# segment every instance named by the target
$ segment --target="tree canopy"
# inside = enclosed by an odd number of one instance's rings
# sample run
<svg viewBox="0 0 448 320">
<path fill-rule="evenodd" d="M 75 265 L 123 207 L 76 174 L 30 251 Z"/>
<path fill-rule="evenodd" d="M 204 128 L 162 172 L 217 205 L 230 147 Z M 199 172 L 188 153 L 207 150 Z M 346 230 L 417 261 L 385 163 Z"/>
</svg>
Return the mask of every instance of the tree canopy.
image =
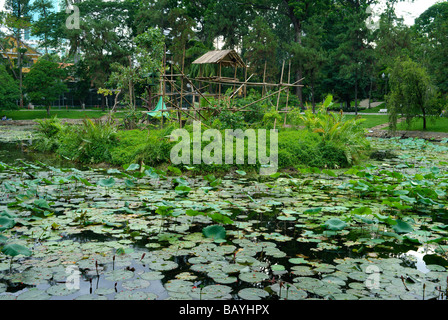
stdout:
<svg viewBox="0 0 448 320">
<path fill-rule="evenodd" d="M 296 92 L 300 105 L 315 105 L 330 93 L 335 100 L 356 108 L 361 99 L 384 100 L 389 88 L 388 68 L 392 68 L 398 57 L 409 57 L 415 61 L 421 61 L 442 96 L 448 94 L 447 63 L 448 2 L 435 4 L 417 18 L 413 26 L 406 25 L 395 13 L 395 6 L 400 0 L 387 0 L 382 11 L 374 11 L 371 6 L 377 4 L 378 0 L 200 0 L 89 0 L 77 1 L 73 4 L 79 9 L 79 28 L 67 27 L 67 20 L 72 13 L 63 6 L 59 13 L 48 0 L 35 0 L 31 6 L 27 0 L 7 0 L 10 11 L 2 23 L 11 25 L 19 23 L 19 7 L 22 25 L 16 27 L 25 28 L 31 26 L 32 33 L 40 38 L 40 47 L 45 52 L 60 51 L 62 62 L 82 62 L 82 72 L 78 72 L 78 79 L 83 81 L 83 90 L 85 83 L 96 89 L 109 85 L 119 66 L 127 69 L 132 62 L 137 68 L 139 53 L 135 39 L 153 29 L 158 29 L 164 37 L 163 44 L 167 60 L 179 66 L 185 65 L 185 73 L 195 76 L 199 70 L 191 62 L 209 50 L 225 48 L 237 50 L 249 66 L 249 73 L 254 75 L 253 80 L 261 81 L 264 77 L 273 82 L 279 82 L 283 64 L 292 82 L 302 79 L 303 88 L 298 88 Z M 135 99 L 147 99 L 147 87 L 137 84 L 135 88 Z M 204 70 L 209 76 L 217 72 L 211 68 Z M 8 72 L 14 73 L 9 64 L 3 62 Z M 381 18 L 372 24 L 374 15 Z M 33 11 L 37 19 L 28 18 Z"/>
</svg>

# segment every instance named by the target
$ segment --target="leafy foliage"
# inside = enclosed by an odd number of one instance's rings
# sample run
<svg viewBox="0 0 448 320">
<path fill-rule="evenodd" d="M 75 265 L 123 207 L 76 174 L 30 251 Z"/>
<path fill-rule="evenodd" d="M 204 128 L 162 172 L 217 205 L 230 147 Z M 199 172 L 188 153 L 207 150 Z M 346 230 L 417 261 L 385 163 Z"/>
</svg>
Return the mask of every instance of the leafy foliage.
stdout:
<svg viewBox="0 0 448 320">
<path fill-rule="evenodd" d="M 369 150 L 369 144 L 365 137 L 365 131 L 360 125 L 365 119 L 357 118 L 346 120 L 343 113 L 332 113 L 327 110 L 332 105 L 332 96 L 330 95 L 314 115 L 311 110 L 306 110 L 305 115 L 301 117 L 307 129 L 312 132 L 317 133 L 321 136 L 323 144 L 331 144 L 342 149 L 349 164 L 353 163 L 360 159 L 364 151 Z"/>
<path fill-rule="evenodd" d="M 435 102 L 435 90 L 430 77 L 425 69 L 417 63 L 408 58 L 398 58 L 391 70 L 390 83 L 391 91 L 388 97 L 388 101 L 390 112 L 390 121 L 392 130 L 396 129 L 397 122 L 399 115 L 404 115 L 409 124 L 413 118 L 422 116 L 423 122 L 423 129 L 426 130 L 427 126 L 426 122 L 427 116 L 434 115 L 438 113 Z"/>
<path fill-rule="evenodd" d="M 7 71 L 4 65 L 0 64 L 0 83 L 2 84 L 0 87 L 0 109 L 6 110 L 9 109 L 17 109 L 17 101 L 19 97 L 20 93 L 19 88 L 17 83 L 14 79 Z"/>
</svg>

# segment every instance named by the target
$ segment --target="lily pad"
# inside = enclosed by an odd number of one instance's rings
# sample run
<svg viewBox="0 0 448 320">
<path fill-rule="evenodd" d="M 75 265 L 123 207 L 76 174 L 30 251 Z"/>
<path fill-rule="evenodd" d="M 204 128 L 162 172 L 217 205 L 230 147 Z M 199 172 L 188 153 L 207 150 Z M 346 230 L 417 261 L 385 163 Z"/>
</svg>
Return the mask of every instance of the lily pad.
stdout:
<svg viewBox="0 0 448 320">
<path fill-rule="evenodd" d="M 399 219 L 395 220 L 396 224 L 392 226 L 393 230 L 398 233 L 408 233 L 414 231 L 411 225 L 406 222 Z"/>
<path fill-rule="evenodd" d="M 327 229 L 335 231 L 339 231 L 344 229 L 347 225 L 348 224 L 339 219 L 335 218 L 330 218 L 332 219 L 327 220 L 324 225 Z"/>
<path fill-rule="evenodd" d="M 150 284 L 150 282 L 146 280 L 140 279 L 135 279 L 137 280 L 124 281 L 122 284 L 123 288 L 130 290 L 140 289 L 148 287 Z"/>
<path fill-rule="evenodd" d="M 205 227 L 202 231 L 204 235 L 206 238 L 210 238 L 214 240 L 225 240 L 226 236 L 226 231 L 224 227 L 217 225 L 213 225 L 211 226 Z"/>
<path fill-rule="evenodd" d="M 115 281 L 121 281 L 130 279 L 134 276 L 134 272 L 127 270 L 115 270 L 113 271 L 109 271 L 105 273 L 105 276 L 106 280 L 117 282 Z"/>
<path fill-rule="evenodd" d="M 57 296 L 64 296 L 73 294 L 79 291 L 79 289 L 74 288 L 70 288 L 65 284 L 60 284 L 52 286 L 46 290 L 46 293 L 50 295 Z"/>
<path fill-rule="evenodd" d="M 114 298 L 116 300 L 153 300 L 157 299 L 157 295 L 153 293 L 137 291 L 123 291 L 118 293 L 117 293 Z"/>
<path fill-rule="evenodd" d="M 51 295 L 46 292 L 46 291 L 35 288 L 31 288 L 17 296 L 17 300 L 47 300 L 51 298 Z"/>
<path fill-rule="evenodd" d="M 239 291 L 238 294 L 239 297 L 245 300 L 260 300 L 269 296 L 269 293 L 265 290 L 257 288 L 246 288 Z"/>
<path fill-rule="evenodd" d="M 295 286 L 289 283 L 283 283 L 281 284 L 277 283 L 269 287 L 273 290 L 273 291 L 277 293 L 277 294 L 281 300 L 301 300 L 306 299 L 308 295 L 306 291 L 299 289 Z"/>
<path fill-rule="evenodd" d="M 249 272 L 245 272 L 240 274 L 239 277 L 240 280 L 251 283 L 256 283 L 261 282 L 268 279 L 269 277 L 267 274 L 259 272 L 253 271 Z"/>
<path fill-rule="evenodd" d="M 33 255 L 32 254 L 32 251 L 25 247 L 21 245 L 17 244 L 8 244 L 4 246 L 1 251 L 5 254 L 10 256 L 13 257 L 20 255 L 29 256 Z"/>
</svg>

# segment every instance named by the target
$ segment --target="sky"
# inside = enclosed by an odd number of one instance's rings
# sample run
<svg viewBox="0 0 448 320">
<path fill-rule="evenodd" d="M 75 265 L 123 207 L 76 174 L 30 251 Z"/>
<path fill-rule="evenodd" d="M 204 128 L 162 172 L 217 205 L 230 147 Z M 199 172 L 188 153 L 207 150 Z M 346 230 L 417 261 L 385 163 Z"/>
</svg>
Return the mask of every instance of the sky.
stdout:
<svg viewBox="0 0 448 320">
<path fill-rule="evenodd" d="M 435 4 L 439 2 L 443 2 L 447 0 L 414 0 L 413 2 L 410 0 L 404 2 L 400 2 L 395 6 L 397 17 L 404 17 L 404 22 L 408 25 L 413 25 L 416 18 L 418 17 L 430 7 Z M 380 0 L 380 2 L 385 3 L 385 0 Z M 381 5 L 378 7 L 381 8 Z"/>
</svg>

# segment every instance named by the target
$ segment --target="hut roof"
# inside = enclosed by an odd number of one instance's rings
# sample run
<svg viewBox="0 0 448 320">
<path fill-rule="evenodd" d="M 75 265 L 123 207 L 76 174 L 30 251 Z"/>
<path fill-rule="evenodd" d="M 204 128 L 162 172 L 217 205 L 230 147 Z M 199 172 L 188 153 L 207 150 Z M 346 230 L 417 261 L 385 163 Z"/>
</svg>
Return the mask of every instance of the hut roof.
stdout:
<svg viewBox="0 0 448 320">
<path fill-rule="evenodd" d="M 193 64 L 221 64 L 224 66 L 241 67 L 243 68 L 247 66 L 242 59 L 235 50 L 216 50 L 214 51 L 210 51 L 194 61 Z"/>
</svg>

